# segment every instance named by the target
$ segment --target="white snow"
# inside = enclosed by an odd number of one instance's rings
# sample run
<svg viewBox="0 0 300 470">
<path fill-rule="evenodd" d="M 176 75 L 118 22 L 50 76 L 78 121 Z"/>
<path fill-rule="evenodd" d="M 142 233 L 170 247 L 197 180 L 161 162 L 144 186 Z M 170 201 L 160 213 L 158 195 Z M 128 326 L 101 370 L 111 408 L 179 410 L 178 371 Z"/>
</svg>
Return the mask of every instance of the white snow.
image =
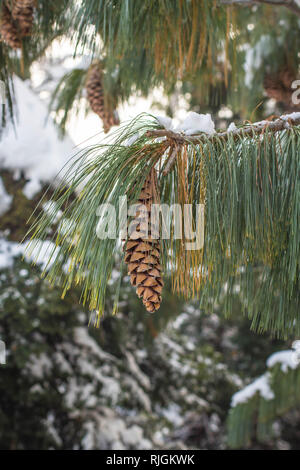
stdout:
<svg viewBox="0 0 300 470">
<path fill-rule="evenodd" d="M 172 130 L 173 128 L 172 119 L 170 117 L 166 116 L 155 116 L 161 126 L 163 127 L 167 130 Z"/>
<path fill-rule="evenodd" d="M 280 119 L 283 120 L 287 121 L 290 120 L 296 120 L 300 119 L 300 112 L 294 112 L 292 113 L 280 116 Z"/>
<path fill-rule="evenodd" d="M 38 263 L 43 268 L 41 269 L 50 268 L 51 264 L 49 261 L 50 254 L 58 249 L 55 244 L 49 241 L 42 241 L 37 240 L 27 251 L 28 243 L 30 242 L 25 242 L 21 244 L 14 242 L 12 242 L 2 238 L 0 238 L 0 269 L 10 268 L 13 264 L 15 257 L 19 256 L 23 256 L 27 261 L 35 263 L 38 258 Z"/>
<path fill-rule="evenodd" d="M 178 404 L 174 403 L 170 403 L 167 408 L 160 409 L 158 406 L 158 412 L 159 410 L 162 416 L 163 416 L 170 422 L 175 426 L 180 426 L 183 424 L 184 420 L 182 416 L 181 415 L 181 409 Z"/>
<path fill-rule="evenodd" d="M 176 127 L 172 124 L 172 121 L 170 117 L 155 116 L 161 126 L 167 130 L 171 130 L 175 132 L 181 132 L 187 135 L 192 135 L 201 133 L 205 133 L 211 135 L 215 133 L 215 125 L 212 119 L 210 114 L 201 114 L 194 112 L 189 112 L 183 121 Z"/>
<path fill-rule="evenodd" d="M 34 377 L 42 379 L 43 378 L 45 374 L 49 373 L 49 372 L 53 366 L 52 362 L 49 358 L 45 353 L 42 353 L 38 356 L 37 356 L 33 354 L 30 355 L 28 363 L 30 364 L 30 370 Z"/>
<path fill-rule="evenodd" d="M 270 400 L 274 398 L 274 394 L 270 387 L 271 372 L 267 372 L 266 373 L 232 396 L 231 406 L 233 407 L 241 403 L 245 403 L 258 392 L 267 400 Z M 277 364 L 281 364 L 281 369 L 284 373 L 288 372 L 288 369 L 296 369 L 300 363 L 300 356 L 299 351 L 300 342 L 296 340 L 293 344 L 293 349 L 289 350 L 279 351 L 273 354 L 268 358 L 266 363 L 268 368 L 272 368 Z"/>
<path fill-rule="evenodd" d="M 148 390 L 151 388 L 151 384 L 148 376 L 145 375 L 140 368 L 137 363 L 133 355 L 128 351 L 125 352 L 125 353 L 128 363 L 128 367 L 130 371 L 136 378 L 145 389 Z"/>
<path fill-rule="evenodd" d="M 17 243 L 13 242 L 8 242 L 8 241 L 4 239 L 0 239 L 0 269 L 10 268 L 13 264 L 14 258 L 23 254 L 23 250 L 22 246 Z"/>
<path fill-rule="evenodd" d="M 280 351 L 273 354 L 268 358 L 267 363 L 267 367 L 270 368 L 277 364 L 281 364 L 281 369 L 283 372 L 287 372 L 289 368 L 294 369 L 298 367 L 299 365 L 299 359 L 297 362 L 297 355 L 296 351 L 292 350 L 286 350 L 284 351 Z"/>
<path fill-rule="evenodd" d="M 115 357 L 108 353 L 102 350 L 97 343 L 89 334 L 86 328 L 87 327 L 78 327 L 74 329 L 74 338 L 77 344 L 83 346 L 91 351 L 94 355 L 98 356 L 100 360 L 107 361 L 116 362 L 116 361 Z"/>
<path fill-rule="evenodd" d="M 33 199 L 35 195 L 41 191 L 42 187 L 42 186 L 41 182 L 37 179 L 31 179 L 30 181 L 26 183 L 23 189 L 23 193 L 26 197 L 28 199 Z"/>
<path fill-rule="evenodd" d="M 3 182 L 2 178 L 0 176 L 0 216 L 4 215 L 9 209 L 13 198 L 7 193 L 5 188 Z"/>
<path fill-rule="evenodd" d="M 254 46 L 247 44 L 245 47 L 246 52 L 245 56 L 245 60 L 243 66 L 245 73 L 245 85 L 249 88 L 251 88 L 254 77 L 255 71 L 257 70 L 262 66 L 264 57 L 268 56 L 271 50 L 272 50 L 271 37 L 267 35 L 262 35 Z"/>
<path fill-rule="evenodd" d="M 132 145 L 139 139 L 140 135 L 139 133 L 137 133 L 133 134 L 131 137 L 130 136 L 127 140 L 125 144 L 126 146 L 130 146 Z"/>
<path fill-rule="evenodd" d="M 234 407 L 241 403 L 245 403 L 257 393 L 260 393 L 263 398 L 267 400 L 271 400 L 274 399 L 274 394 L 270 387 L 269 383 L 270 373 L 266 373 L 261 376 L 240 391 L 236 393 L 232 396 L 231 406 Z"/>
<path fill-rule="evenodd" d="M 6 130 L 0 143 L 0 168 L 11 170 L 17 177 L 21 170 L 29 181 L 24 188 L 24 193 L 28 198 L 32 198 L 41 188 L 41 183 L 51 183 L 72 155 L 74 151 L 74 146 L 72 142 L 68 137 L 63 140 L 59 140 L 57 130 L 50 118 L 47 122 L 47 111 L 46 107 L 40 100 L 36 94 L 29 88 L 29 84 L 15 77 L 14 82 L 15 93 L 18 106 L 16 130 L 11 123 Z"/>
<path fill-rule="evenodd" d="M 151 401 L 149 395 L 145 393 L 143 389 L 139 385 L 131 376 L 127 375 L 124 379 L 124 384 L 130 389 L 132 393 L 134 393 L 136 399 L 139 403 L 145 410 L 145 411 L 150 413 L 151 411 Z"/>
<path fill-rule="evenodd" d="M 212 119 L 210 114 L 199 114 L 195 112 L 190 112 L 181 124 L 180 123 L 176 131 L 184 131 L 186 135 L 190 135 L 197 134 L 203 132 L 209 135 L 215 134 L 215 125 Z"/>
<path fill-rule="evenodd" d="M 229 126 L 228 127 L 227 131 L 229 132 L 233 132 L 233 131 L 237 130 L 237 128 L 234 122 L 231 122 Z"/>
<path fill-rule="evenodd" d="M 57 210 L 57 204 L 53 201 L 46 201 L 42 206 L 43 209 L 46 214 L 50 217 L 51 217 L 53 212 L 56 211 L 57 213 L 57 214 L 53 221 L 54 224 L 58 223 L 61 218 L 63 214 L 64 213 L 60 210 Z"/>
</svg>

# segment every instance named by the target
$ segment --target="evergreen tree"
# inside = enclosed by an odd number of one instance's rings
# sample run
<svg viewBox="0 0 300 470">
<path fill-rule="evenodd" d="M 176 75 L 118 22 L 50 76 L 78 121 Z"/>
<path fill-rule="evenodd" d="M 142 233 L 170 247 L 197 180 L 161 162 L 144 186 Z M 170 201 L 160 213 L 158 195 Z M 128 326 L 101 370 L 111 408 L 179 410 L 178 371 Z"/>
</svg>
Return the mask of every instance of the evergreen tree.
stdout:
<svg viewBox="0 0 300 470">
<path fill-rule="evenodd" d="M 6 102 L 2 110 L 2 127 L 17 119 L 16 106 L 21 106 L 26 88 L 13 75 L 25 80 L 34 77 L 34 69 L 61 38 L 70 39 L 78 65 L 56 80 L 48 110 L 63 134 L 81 104 L 98 115 L 109 138 L 78 153 L 53 186 L 54 166 L 49 164 L 49 175 L 36 178 L 30 156 L 0 152 L 1 308 L 0 332 L 7 343 L 8 362 L 1 372 L 1 448 L 227 448 L 298 448 L 298 415 L 287 412 L 298 406 L 299 364 L 278 360 L 294 353 L 289 347 L 299 333 L 300 252 L 299 103 L 296 83 L 299 76 L 299 2 L 250 1 L 232 0 L 90 1 L 0 0 L 0 79 L 5 82 Z M 145 212 L 140 212 L 135 222 L 139 241 L 125 240 L 125 256 L 118 240 L 96 238 L 97 208 L 103 203 L 116 204 L 125 193 L 131 202 L 143 202 L 151 215 L 153 201 L 171 204 L 201 203 L 205 209 L 204 247 L 190 252 L 176 238 L 151 240 L 142 234 Z M 175 120 L 144 114 L 110 132 L 110 128 L 119 125 L 118 108 L 133 96 L 150 96 L 159 86 L 169 103 L 161 109 Z M 212 116 L 191 114 L 180 124 L 178 100 L 183 98 L 191 112 L 209 112 Z M 91 317 L 101 329 L 88 330 L 86 306 L 99 312 Z M 33 258 L 29 250 L 40 246 L 37 271 L 27 263 Z M 148 311 L 160 310 L 152 316 L 146 314 L 130 286 L 131 281 Z M 28 233 L 24 222 L 35 208 L 32 230 Z M 279 350 L 268 362 L 269 371 L 264 372 L 265 358 Z M 53 286 L 37 278 L 43 273 Z M 49 181 L 51 185 L 39 205 L 40 199 Z M 26 237 L 21 249 L 14 244 Z M 15 257 L 24 252 L 27 262 Z M 172 218 L 164 224 L 172 231 Z"/>
</svg>

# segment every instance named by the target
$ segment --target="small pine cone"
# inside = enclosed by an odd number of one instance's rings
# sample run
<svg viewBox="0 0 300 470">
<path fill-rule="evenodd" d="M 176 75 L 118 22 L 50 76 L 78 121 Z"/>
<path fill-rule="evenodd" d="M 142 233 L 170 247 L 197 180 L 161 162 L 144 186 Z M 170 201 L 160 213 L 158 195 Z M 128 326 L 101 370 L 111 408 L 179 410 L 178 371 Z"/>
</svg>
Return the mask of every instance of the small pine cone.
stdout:
<svg viewBox="0 0 300 470">
<path fill-rule="evenodd" d="M 87 97 L 92 110 L 100 117 L 103 123 L 104 132 L 107 133 L 111 127 L 120 123 L 119 118 L 117 112 L 111 110 L 106 107 L 103 89 L 102 80 L 102 73 L 100 68 L 98 64 L 93 64 L 90 68 L 88 72 L 86 83 Z"/>
<path fill-rule="evenodd" d="M 17 49 L 21 48 L 21 42 L 18 30 L 14 22 L 10 11 L 3 1 L 2 6 L 0 26 L 0 33 L 2 41 L 12 48 Z"/>
<path fill-rule="evenodd" d="M 133 232 L 129 234 L 129 237 L 125 245 L 125 261 L 128 266 L 128 272 L 131 284 L 136 287 L 136 291 L 139 298 L 142 298 L 144 306 L 148 312 L 152 313 L 159 309 L 162 299 L 163 280 L 162 280 L 160 260 L 160 244 L 158 238 L 152 239 L 153 229 L 151 233 L 151 207 L 153 202 L 154 192 L 153 187 L 156 179 L 155 170 L 154 169 L 145 181 L 139 199 L 137 203 L 142 205 L 138 211 L 134 220 L 129 227 L 134 228 Z"/>
<path fill-rule="evenodd" d="M 34 6 L 35 0 L 13 0 L 12 9 L 12 17 L 18 24 L 21 37 L 28 36 L 31 34 L 33 23 Z"/>
</svg>

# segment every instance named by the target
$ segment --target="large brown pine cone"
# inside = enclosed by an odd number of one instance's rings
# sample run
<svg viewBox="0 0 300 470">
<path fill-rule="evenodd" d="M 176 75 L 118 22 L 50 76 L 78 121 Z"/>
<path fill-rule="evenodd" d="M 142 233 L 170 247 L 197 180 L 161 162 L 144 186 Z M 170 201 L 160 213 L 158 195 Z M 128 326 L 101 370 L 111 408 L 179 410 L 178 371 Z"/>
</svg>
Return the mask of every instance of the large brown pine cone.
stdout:
<svg viewBox="0 0 300 470">
<path fill-rule="evenodd" d="M 13 0 L 12 7 L 12 16 L 14 20 L 18 22 L 19 31 L 22 37 L 30 35 L 32 30 L 33 22 L 34 6 L 35 0 Z"/>
<path fill-rule="evenodd" d="M 0 30 L 1 40 L 9 46 L 14 49 L 21 48 L 21 41 L 19 32 L 17 27 L 14 21 L 11 13 L 9 9 L 3 1 L 2 5 L 0 25 Z"/>
<path fill-rule="evenodd" d="M 134 229 L 129 235 L 125 247 L 125 261 L 128 266 L 128 273 L 130 277 L 131 284 L 136 287 L 137 296 L 142 298 L 144 305 L 148 312 L 152 313 L 159 309 L 162 299 L 163 280 L 162 280 L 160 260 L 160 246 L 159 239 L 150 237 L 155 235 L 151 231 L 151 208 L 153 201 L 156 177 L 154 169 L 146 179 L 141 192 L 138 202 L 141 206 L 139 207 L 134 220 L 129 226 Z"/>
<path fill-rule="evenodd" d="M 119 124 L 119 120 L 117 112 L 108 108 L 105 102 L 102 80 L 102 72 L 100 66 L 97 64 L 93 64 L 88 71 L 86 83 L 87 97 L 90 104 L 91 108 L 101 119 L 103 123 L 104 133 L 108 132 L 112 126 Z"/>
</svg>

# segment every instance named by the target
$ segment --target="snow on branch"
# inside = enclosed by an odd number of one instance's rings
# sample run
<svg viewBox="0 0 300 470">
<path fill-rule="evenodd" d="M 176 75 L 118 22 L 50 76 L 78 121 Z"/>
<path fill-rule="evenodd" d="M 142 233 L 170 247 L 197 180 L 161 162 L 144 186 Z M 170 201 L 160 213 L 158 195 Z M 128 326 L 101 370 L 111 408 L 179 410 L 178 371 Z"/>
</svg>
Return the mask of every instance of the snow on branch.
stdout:
<svg viewBox="0 0 300 470">
<path fill-rule="evenodd" d="M 294 113 L 283 115 L 273 121 L 269 121 L 265 120 L 234 129 L 222 132 L 212 133 L 208 137 L 206 132 L 196 135 L 187 135 L 182 131 L 176 132 L 172 130 L 164 129 L 150 130 L 146 132 L 147 137 L 153 137 L 158 138 L 165 137 L 174 141 L 179 144 L 190 143 L 198 143 L 205 142 L 208 140 L 212 141 L 220 139 L 225 139 L 241 137 L 253 137 L 256 135 L 260 135 L 266 131 L 277 132 L 285 130 L 292 126 L 296 126 L 300 124 L 300 112 L 294 112 Z"/>
<path fill-rule="evenodd" d="M 267 371 L 261 376 L 233 395 L 232 397 L 228 423 L 228 442 L 230 447 L 239 448 L 249 443 L 254 436 L 259 441 L 264 441 L 272 436 L 272 424 L 276 418 L 282 416 L 289 410 L 299 405 L 300 374 L 299 359 L 299 341 L 296 341 L 290 350 L 276 352 L 269 357 L 267 361 Z"/>
</svg>

